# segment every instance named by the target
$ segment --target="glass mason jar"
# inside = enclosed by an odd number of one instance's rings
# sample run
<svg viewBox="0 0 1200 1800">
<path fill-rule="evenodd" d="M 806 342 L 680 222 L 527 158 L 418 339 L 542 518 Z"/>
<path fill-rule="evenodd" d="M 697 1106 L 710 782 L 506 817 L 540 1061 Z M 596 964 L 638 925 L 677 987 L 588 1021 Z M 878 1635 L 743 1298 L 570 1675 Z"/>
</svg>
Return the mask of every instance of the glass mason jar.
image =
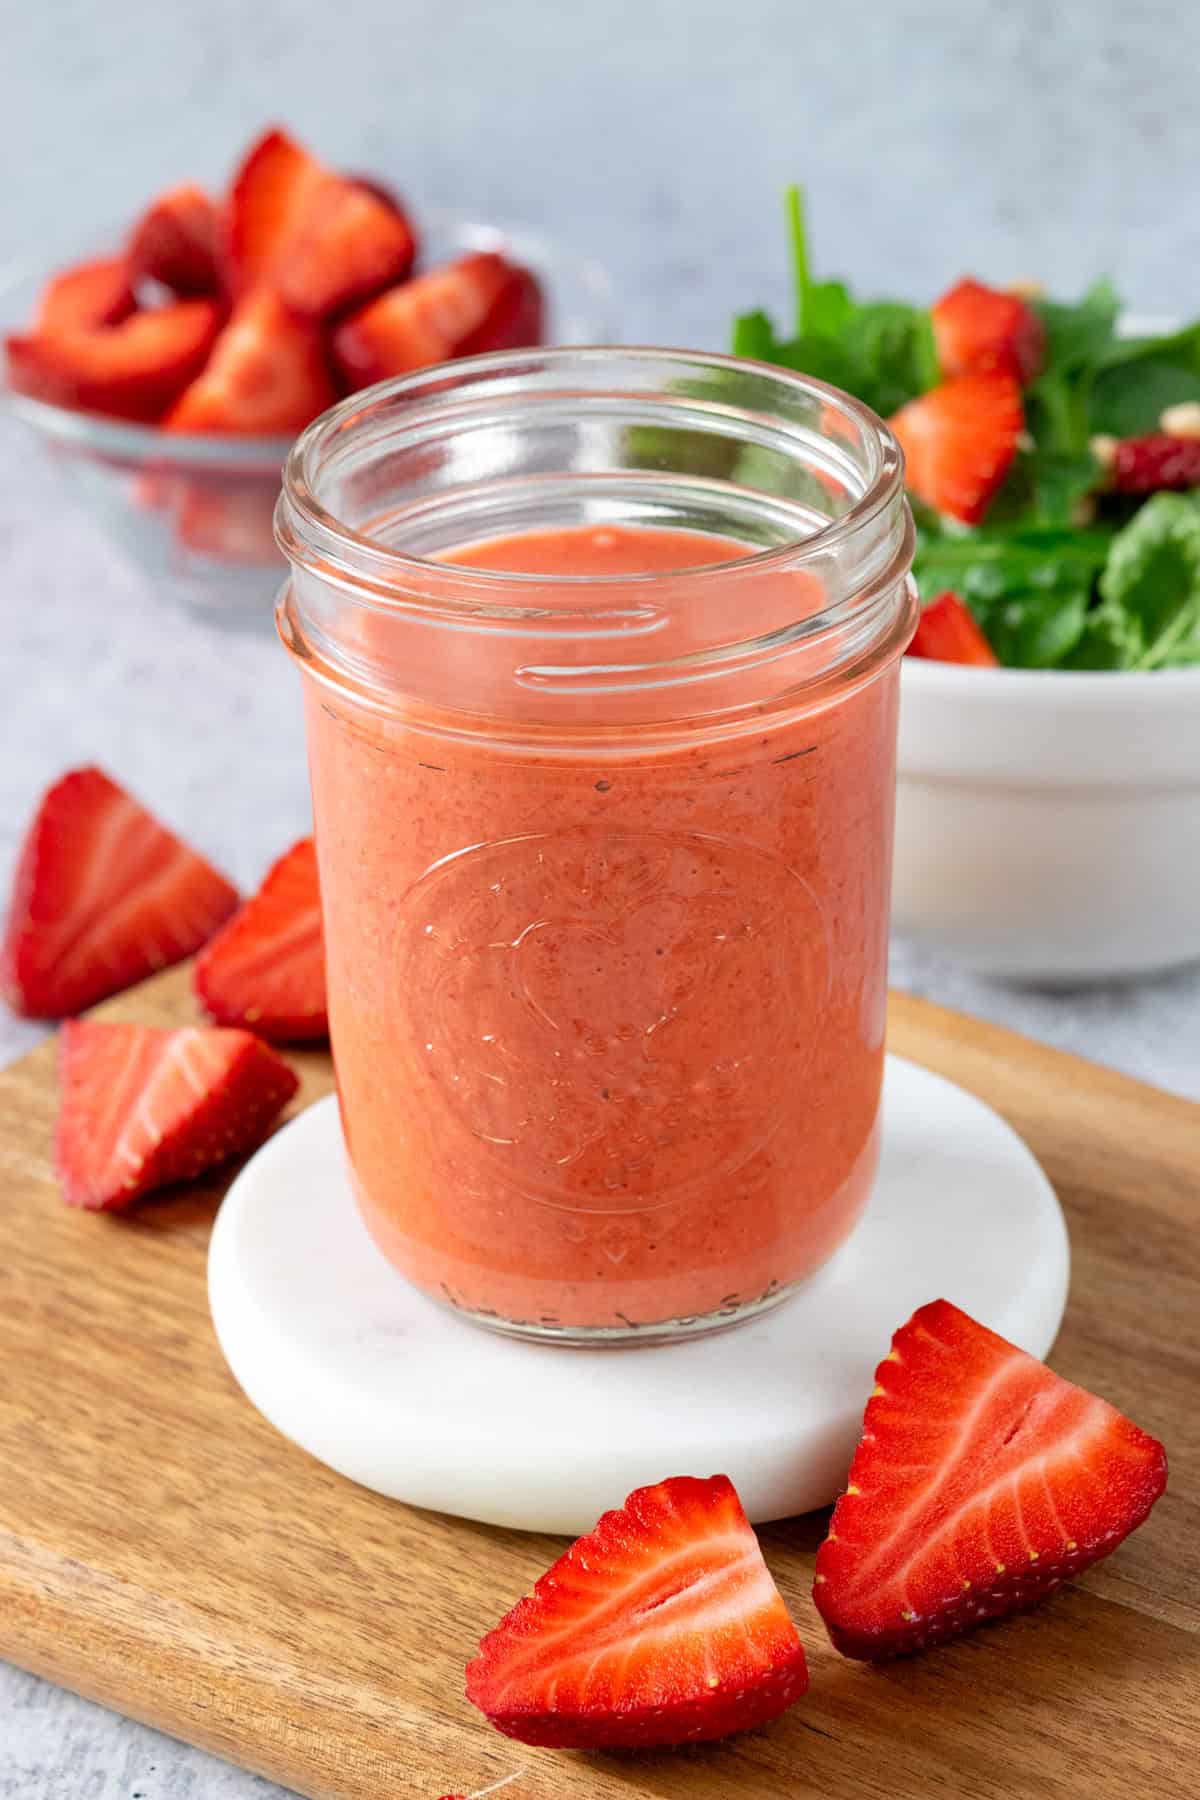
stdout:
<svg viewBox="0 0 1200 1800">
<path fill-rule="evenodd" d="M 331 1034 L 350 1169 L 362 1216 L 383 1254 L 424 1292 L 477 1322 L 525 1337 L 585 1344 L 671 1339 L 744 1320 L 780 1302 L 848 1237 L 868 1199 L 877 1162 L 899 659 L 913 628 L 912 531 L 895 440 L 867 408 L 814 380 L 724 356 L 602 348 L 502 353 L 412 375 L 343 402 L 306 430 L 288 462 L 276 526 L 293 571 L 278 608 L 281 636 L 303 671 L 318 859 L 326 927 Z M 478 549 L 499 538 L 569 531 L 588 538 L 588 570 L 522 568 L 522 556 Z M 640 556 L 648 533 L 692 533 L 683 567 Z"/>
</svg>

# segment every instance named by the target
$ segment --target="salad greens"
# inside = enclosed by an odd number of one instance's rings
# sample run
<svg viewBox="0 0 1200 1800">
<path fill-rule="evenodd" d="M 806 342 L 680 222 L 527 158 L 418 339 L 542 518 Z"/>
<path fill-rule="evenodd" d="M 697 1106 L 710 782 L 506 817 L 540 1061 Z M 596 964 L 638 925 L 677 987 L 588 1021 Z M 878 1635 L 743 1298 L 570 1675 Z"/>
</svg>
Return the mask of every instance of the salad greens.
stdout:
<svg viewBox="0 0 1200 1800">
<path fill-rule="evenodd" d="M 1159 432 L 1164 408 L 1200 399 L 1200 322 L 1160 336 L 1120 336 L 1120 302 L 1110 283 L 1101 280 L 1076 303 L 1030 298 L 1046 337 L 1041 369 L 1022 389 L 1026 430 L 1010 471 L 981 524 L 969 527 L 914 503 L 919 530 L 914 570 L 924 600 L 950 589 L 967 604 L 1001 662 L 1020 667 L 1124 670 L 1200 666 L 1200 490 L 1133 496 L 1108 492 L 1092 443 L 1099 437 L 1134 438 Z M 794 187 L 787 196 L 796 305 L 790 335 L 780 334 L 766 312 L 749 312 L 734 322 L 733 352 L 815 375 L 854 394 L 886 418 L 942 381 L 930 310 L 891 300 L 859 302 L 843 282 L 813 278 L 801 193 Z"/>
</svg>

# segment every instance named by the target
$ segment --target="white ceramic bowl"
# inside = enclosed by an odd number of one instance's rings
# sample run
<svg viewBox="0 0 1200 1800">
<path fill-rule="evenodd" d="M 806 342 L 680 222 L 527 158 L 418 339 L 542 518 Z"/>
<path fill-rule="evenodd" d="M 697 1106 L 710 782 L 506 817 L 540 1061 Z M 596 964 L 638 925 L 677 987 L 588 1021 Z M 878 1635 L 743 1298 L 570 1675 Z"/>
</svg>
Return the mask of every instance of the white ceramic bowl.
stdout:
<svg viewBox="0 0 1200 1800">
<path fill-rule="evenodd" d="M 1059 985 L 1147 974 L 1200 958 L 1200 669 L 1141 673 L 998 670 L 905 658 L 902 676 L 893 922 L 900 934 L 950 949 L 982 974 Z"/>
</svg>

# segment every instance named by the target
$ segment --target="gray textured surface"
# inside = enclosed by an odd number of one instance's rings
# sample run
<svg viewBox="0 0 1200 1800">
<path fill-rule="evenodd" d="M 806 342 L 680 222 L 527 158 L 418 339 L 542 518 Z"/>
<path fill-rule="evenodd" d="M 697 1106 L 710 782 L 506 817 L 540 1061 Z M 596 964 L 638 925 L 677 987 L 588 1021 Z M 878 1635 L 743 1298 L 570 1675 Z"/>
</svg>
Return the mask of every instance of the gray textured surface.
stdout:
<svg viewBox="0 0 1200 1800">
<path fill-rule="evenodd" d="M 172 179 L 221 176 L 237 146 L 268 117 L 285 117 L 333 160 L 386 173 L 422 204 L 538 226 L 603 258 L 619 276 L 627 338 L 720 345 L 734 307 L 783 300 L 784 256 L 776 194 L 796 174 L 810 184 L 821 268 L 918 296 L 966 269 L 998 279 L 1034 272 L 1068 293 L 1106 269 L 1141 310 L 1196 311 L 1200 220 L 1194 201 L 1200 130 L 1194 83 L 1200 55 L 1200 12 L 1155 0 L 1133 9 L 1110 0 L 1017 0 L 1004 10 L 952 1 L 832 8 L 807 1 L 609 0 L 602 7 L 544 1 L 338 0 L 211 1 L 186 8 L 152 0 L 59 0 L 35 8 L 0 0 L 0 122 L 7 179 L 0 225 L 0 262 L 46 239 L 84 238 Z M 85 522 L 65 514 L 14 428 L 0 435 L 0 892 L 21 824 L 44 784 L 70 762 L 99 758 L 246 883 L 305 822 L 307 804 L 293 678 L 273 644 L 224 641 L 189 621 L 164 617 Z M 11 1800 L 238 1800 L 279 1791 L 0 1666 L 0 1798 Z M 1200 975 L 1057 998 L 996 989 L 900 948 L 894 974 L 904 984 L 1189 1093 L 1200 1093 Z M 0 1019 L 0 1060 L 34 1035 Z"/>
</svg>

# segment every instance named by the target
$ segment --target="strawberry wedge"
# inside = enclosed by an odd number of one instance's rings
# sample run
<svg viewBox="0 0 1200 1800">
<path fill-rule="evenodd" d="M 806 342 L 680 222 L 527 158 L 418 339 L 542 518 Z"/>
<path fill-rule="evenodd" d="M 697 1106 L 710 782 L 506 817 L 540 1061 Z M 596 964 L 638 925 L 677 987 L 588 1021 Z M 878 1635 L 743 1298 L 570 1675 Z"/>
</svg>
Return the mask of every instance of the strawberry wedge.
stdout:
<svg viewBox="0 0 1200 1800">
<path fill-rule="evenodd" d="M 368 299 L 409 274 L 415 257 L 417 240 L 405 214 L 367 187 L 330 175 L 313 199 L 302 229 L 283 251 L 276 276 L 279 291 L 287 306 L 302 316 L 321 319 Z"/>
<path fill-rule="evenodd" d="M 229 200 L 226 259 L 236 291 L 243 292 L 260 283 L 270 283 L 295 315 L 318 320 L 366 299 L 409 274 L 416 252 L 415 235 L 403 209 L 380 188 L 336 175 L 281 129 L 271 129 L 254 145 L 234 177 Z"/>
<path fill-rule="evenodd" d="M 208 862 L 157 821 L 130 795 L 96 767 L 69 772 L 46 793 L 29 829 L 19 858 L 7 928 L 0 952 L 0 990 L 14 1009 L 30 1017 L 68 1016 L 188 955 L 209 939 L 237 905 L 238 893 Z"/>
<path fill-rule="evenodd" d="M 321 1039 L 328 1035 L 323 931 L 314 843 L 311 838 L 300 841 L 273 865 L 260 888 L 218 934 L 198 960 L 195 971 L 196 993 L 211 1015 L 223 1024 L 248 1026 L 261 1036 L 279 1042 Z"/>
<path fill-rule="evenodd" d="M 203 188 L 189 182 L 164 192 L 150 206 L 136 224 L 129 242 L 128 263 L 133 280 L 156 280 L 181 295 L 209 295 L 219 290 L 218 247 L 220 216 L 217 207 Z"/>
<path fill-rule="evenodd" d="M 922 1308 L 896 1333 L 866 1409 L 863 1435 L 817 1560 L 814 1598 L 836 1648 L 856 1660 L 882 1660 L 945 1642 L 991 1620 L 1028 1609 L 1111 1551 L 1144 1520 L 1167 1484 L 1164 1448 L 1104 1401 L 1077 1387 L 942 1299 Z"/>
<path fill-rule="evenodd" d="M 181 395 L 164 422 L 167 432 L 251 435 L 290 434 L 306 425 L 336 399 L 321 337 L 315 325 L 295 317 L 271 289 L 263 287 L 238 302 L 204 369 Z"/>
<path fill-rule="evenodd" d="M 82 263 L 64 270 L 48 281 L 40 297 L 33 327 L 34 335 L 53 337 L 65 332 L 94 329 L 119 324 L 134 312 L 137 303 L 125 258 L 108 258 Z"/>
<path fill-rule="evenodd" d="M 487 1637 L 467 1671 L 467 1695 L 499 1731 L 528 1744 L 587 1750 L 668 1746 L 719 1738 L 775 1719 L 806 1691 L 808 1680 L 803 1647 L 733 1487 L 724 1475 L 703 1480 L 680 1476 L 637 1491 L 573 1545 Z"/>
<path fill-rule="evenodd" d="M 283 130 L 272 127 L 252 146 L 233 177 L 226 212 L 223 258 L 234 292 L 244 292 L 273 277 L 284 249 L 302 227 L 306 214 L 328 171 Z"/>
<path fill-rule="evenodd" d="M 64 1026 L 61 1048 L 62 1098 L 55 1145 L 56 1167 L 67 1203 L 90 1210 L 121 1210 L 152 1189 L 198 1176 L 209 1168 L 257 1144 L 298 1087 L 297 1078 L 278 1055 L 247 1032 L 199 1027 L 166 1030 L 130 1024 L 79 1020 Z"/>
<path fill-rule="evenodd" d="M 543 327 L 540 294 L 532 277 L 496 253 L 480 251 L 394 287 L 343 320 L 333 334 L 333 357 L 346 383 L 353 388 L 459 357 L 499 348 L 521 347 L 537 341 Z"/>
<path fill-rule="evenodd" d="M 924 607 L 906 654 L 913 657 L 970 665 L 996 667 L 999 661 L 983 632 L 962 600 L 950 590 L 937 596 Z"/>
<path fill-rule="evenodd" d="M 143 422 L 156 422 L 203 367 L 220 329 L 223 308 L 214 300 L 193 299 L 134 313 L 111 326 L 11 335 L 6 341 L 9 380 L 14 390 L 51 403 Z"/>
<path fill-rule="evenodd" d="M 908 403 L 889 421 L 906 458 L 906 477 L 910 490 L 924 503 L 967 524 L 979 523 L 1013 463 L 1025 422 L 1019 383 L 1009 374 L 992 372 L 954 377 Z"/>
<path fill-rule="evenodd" d="M 938 300 L 930 312 L 939 366 L 945 376 L 1002 371 L 1022 383 L 1030 381 L 1041 369 L 1045 352 L 1045 328 L 1039 316 L 1022 296 L 992 289 L 974 280 L 965 278 Z"/>
</svg>

